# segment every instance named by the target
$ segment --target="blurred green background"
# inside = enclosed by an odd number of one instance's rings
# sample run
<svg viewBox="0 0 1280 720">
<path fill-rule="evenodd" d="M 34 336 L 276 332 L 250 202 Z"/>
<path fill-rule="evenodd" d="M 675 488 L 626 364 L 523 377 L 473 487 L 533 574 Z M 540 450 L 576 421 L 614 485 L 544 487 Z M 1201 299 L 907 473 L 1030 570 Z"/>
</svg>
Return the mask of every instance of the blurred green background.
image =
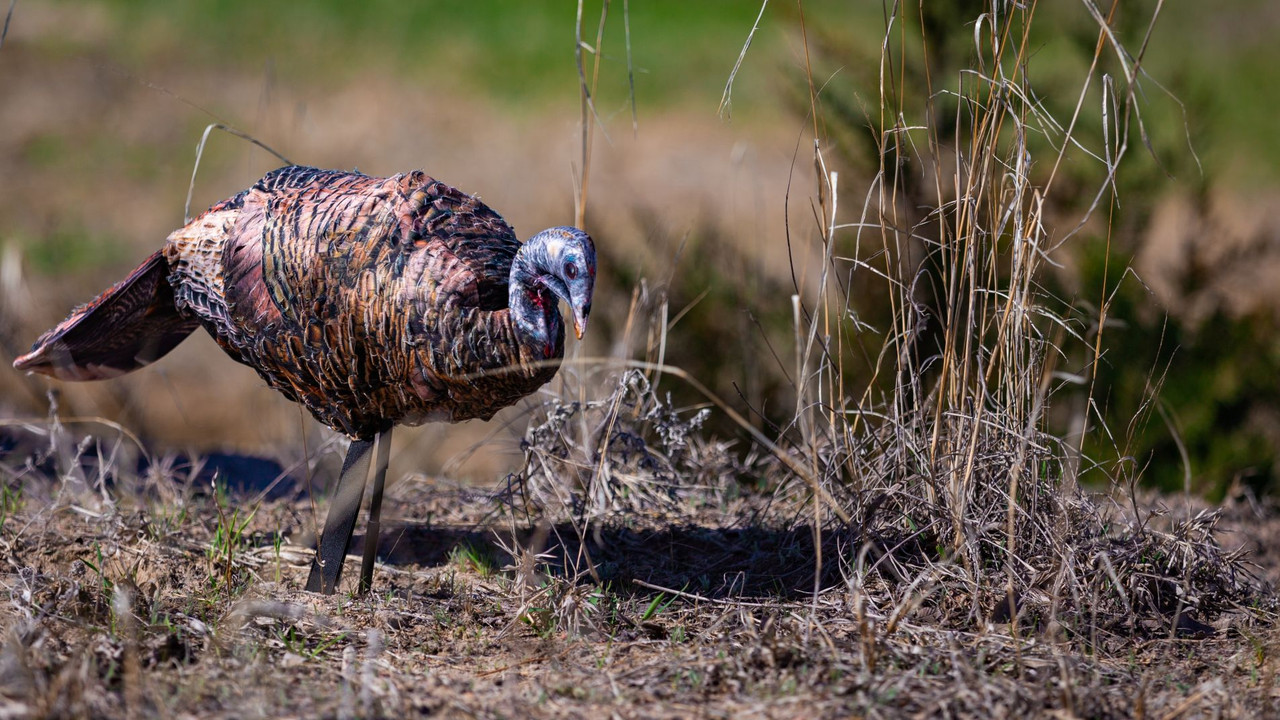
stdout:
<svg viewBox="0 0 1280 720">
<path fill-rule="evenodd" d="M 0 302 L 0 352 L 8 360 L 68 309 L 124 273 L 180 223 L 197 140 L 208 123 L 223 120 L 255 135 L 296 162 L 388 173 L 419 167 L 484 198 L 512 221 L 520 234 L 572 220 L 573 175 L 580 163 L 574 2 L 309 2 L 192 1 L 20 2 L 0 56 L 0 238 L 8 268 Z M 1144 51 L 1143 132 L 1133 131 L 1127 166 L 1116 179 L 1119 203 L 1081 231 L 1046 284 L 1062 305 L 1087 308 L 1114 295 L 1096 399 L 1114 433 L 1091 431 L 1085 452 L 1130 454 L 1153 486 L 1181 488 L 1185 467 L 1170 427 L 1183 439 L 1196 489 L 1219 494 L 1240 478 L 1258 488 L 1276 488 L 1280 439 L 1280 335 L 1276 334 L 1280 294 L 1280 139 L 1277 134 L 1280 5 L 1262 0 L 1165 4 Z M 588 223 L 609 266 L 588 352 L 644 343 L 622 337 L 632 291 L 642 277 L 651 289 L 669 278 L 672 315 L 685 308 L 667 359 L 774 422 L 786 420 L 785 373 L 778 369 L 790 316 L 785 220 L 811 234 L 809 157 L 799 144 L 808 125 L 800 10 L 794 2 L 771 1 L 733 88 L 732 120 L 716 116 L 724 85 L 761 6 L 754 1 L 613 1 L 604 28 L 595 105 L 601 121 L 591 171 Z M 62 401 L 77 412 L 117 418 L 157 443 L 193 447 L 280 448 L 316 431 L 245 369 L 234 367 L 205 341 L 189 343 L 153 370 L 96 387 L 63 387 Z M 875 164 L 870 139 L 886 10 L 879 2 L 809 1 L 802 4 L 815 80 L 822 83 L 823 133 L 842 174 L 846 208 L 859 209 Z M 1082 3 L 1041 4 L 1030 75 L 1056 117 L 1070 117 L 1098 32 Z M 975 17 L 983 2 L 939 3 L 894 32 L 929 38 L 934 84 L 950 83 L 971 58 Z M 204 159 L 192 210 L 232 194 L 278 163 L 267 154 L 225 136 L 214 136 Z M 410 438 L 428 471 L 457 470 L 450 460 L 490 431 L 470 426 L 452 430 L 425 428 Z M 1062 236 L 1098 186 L 1098 166 L 1080 162 L 1053 198 Z M 45 411 L 44 384 L 2 372 L 0 410 L 27 415 Z M 1142 48 L 1156 0 L 1119 3 L 1113 23 L 1128 48 Z M 498 437 L 508 460 L 469 465 L 463 472 L 492 477 L 512 456 L 522 423 Z M 601 2 L 584 4 L 584 41 L 595 47 Z M 1082 123 L 1099 123 L 1101 97 L 1089 94 Z M 246 412 L 272 420 L 266 429 L 245 427 Z M 1155 384 L 1162 412 L 1142 410 Z"/>
</svg>

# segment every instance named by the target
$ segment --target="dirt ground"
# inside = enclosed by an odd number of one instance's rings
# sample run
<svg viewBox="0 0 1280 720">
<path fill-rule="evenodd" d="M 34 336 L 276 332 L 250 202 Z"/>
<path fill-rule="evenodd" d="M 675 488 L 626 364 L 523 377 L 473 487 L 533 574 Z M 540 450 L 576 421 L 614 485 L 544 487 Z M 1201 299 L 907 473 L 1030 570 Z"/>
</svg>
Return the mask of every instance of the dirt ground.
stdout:
<svg viewBox="0 0 1280 720">
<path fill-rule="evenodd" d="M 359 550 L 348 559 L 343 593 L 328 598 L 303 592 L 316 525 L 327 502 L 306 493 L 308 481 L 290 477 L 268 487 L 228 490 L 225 480 L 171 457 L 134 474 L 127 446 L 48 425 L 8 424 L 0 438 L 4 487 L 0 531 L 0 628 L 0 717 L 473 717 L 496 718 L 1131 717 L 1272 717 L 1278 692 L 1275 671 L 1280 644 L 1268 582 L 1280 578 L 1280 509 L 1241 495 L 1221 507 L 1215 537 L 1224 549 L 1244 548 L 1250 563 L 1221 566 L 1257 573 L 1251 604 L 1163 626 L 1104 621 L 1082 626 L 1026 615 L 1015 627 L 1000 609 L 1000 587 L 971 588 L 948 579 L 945 559 L 921 573 L 906 542 L 891 548 L 849 530 L 825 528 L 815 554 L 815 535 L 780 493 L 740 489 L 707 494 L 681 517 L 637 512 L 592 524 L 530 520 L 489 489 L 465 488 L 417 475 L 399 477 L 388 490 L 374 593 L 352 597 Z M 1152 535 L 1207 509 L 1153 496 L 1133 503 Z M 1116 504 L 1116 527 L 1124 524 L 1123 504 Z M 1116 567 L 1124 549 L 1112 539 Z"/>
</svg>

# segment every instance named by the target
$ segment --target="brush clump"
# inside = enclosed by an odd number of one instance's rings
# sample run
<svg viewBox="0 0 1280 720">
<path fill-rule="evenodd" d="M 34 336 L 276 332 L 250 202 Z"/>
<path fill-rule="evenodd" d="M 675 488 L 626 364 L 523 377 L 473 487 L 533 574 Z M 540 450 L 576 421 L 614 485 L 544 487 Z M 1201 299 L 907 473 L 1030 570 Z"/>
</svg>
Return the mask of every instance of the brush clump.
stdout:
<svg viewBox="0 0 1280 720">
<path fill-rule="evenodd" d="M 525 459 L 521 470 L 509 478 L 507 502 L 549 518 L 600 521 L 640 518 L 689 519 L 706 503 L 718 504 L 734 494 L 745 469 L 744 462 L 731 451 L 732 443 L 706 437 L 702 430 L 711 409 L 682 410 L 673 406 L 670 395 L 659 395 L 644 372 L 630 368 L 604 382 L 600 396 L 590 400 L 549 399 L 520 442 Z"/>
</svg>

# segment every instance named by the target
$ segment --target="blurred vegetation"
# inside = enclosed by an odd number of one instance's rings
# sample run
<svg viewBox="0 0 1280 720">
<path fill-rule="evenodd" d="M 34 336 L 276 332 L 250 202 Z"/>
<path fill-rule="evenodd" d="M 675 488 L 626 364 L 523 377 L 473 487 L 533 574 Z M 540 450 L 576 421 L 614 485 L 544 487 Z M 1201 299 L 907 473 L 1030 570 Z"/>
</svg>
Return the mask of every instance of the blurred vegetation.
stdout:
<svg viewBox="0 0 1280 720">
<path fill-rule="evenodd" d="M 1132 456 L 1146 484 L 1168 491 L 1181 490 L 1188 479 L 1193 490 L 1219 500 L 1237 481 L 1256 490 L 1280 490 L 1276 453 L 1280 439 L 1280 337 L 1273 313 L 1255 313 L 1233 318 L 1219 309 L 1195 329 L 1177 318 L 1152 311 L 1152 299 L 1142 284 L 1129 277 L 1116 288 L 1110 314 L 1118 323 L 1105 334 L 1106 354 L 1101 365 L 1096 399 L 1117 438 L 1094 432 L 1085 451 L 1095 457 L 1117 449 Z M 1098 242 L 1086 250 L 1081 284 L 1100 288 L 1106 276 L 1115 286 L 1115 270 L 1105 274 L 1106 248 Z"/>
<path fill-rule="evenodd" d="M 573 60 L 576 3 L 495 0 L 473 3 L 383 0 L 356 3 L 334 0 L 299 3 L 264 3 L 253 0 L 197 0 L 175 4 L 162 0 L 110 0 L 112 15 L 139 40 L 130 47 L 131 62 L 150 68 L 159 59 L 203 65 L 257 69 L 268 63 L 283 80 L 306 81 L 320 77 L 339 82 L 357 80 L 372 68 L 389 69 L 405 78 L 431 80 L 446 75 L 453 88 L 516 104 L 566 103 L 575 100 L 579 76 Z M 728 72 L 760 8 L 759 3 L 735 1 L 638 0 L 627 4 L 637 102 L 648 107 L 690 101 L 714 110 Z M 629 112 L 624 2 L 607 2 L 600 89 L 609 102 L 600 105 L 601 113 Z M 736 91 L 742 100 L 768 104 L 771 91 L 768 73 L 744 73 Z M 583 42 L 594 47 L 603 2 L 592 0 L 583 4 Z M 810 4 L 831 18 L 852 17 L 844 2 L 824 0 Z M 756 56 L 777 57 L 781 35 L 762 32 Z M 754 56 L 749 65 L 756 71 L 763 63 Z M 194 48 L 186 41 L 189 37 L 203 38 Z"/>
</svg>

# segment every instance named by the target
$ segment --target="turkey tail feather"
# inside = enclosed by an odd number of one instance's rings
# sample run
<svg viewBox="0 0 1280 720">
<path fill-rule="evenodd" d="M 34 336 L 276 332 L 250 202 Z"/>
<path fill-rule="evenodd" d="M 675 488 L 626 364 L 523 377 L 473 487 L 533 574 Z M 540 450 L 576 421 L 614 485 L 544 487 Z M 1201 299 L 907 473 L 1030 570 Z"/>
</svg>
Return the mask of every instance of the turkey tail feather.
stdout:
<svg viewBox="0 0 1280 720">
<path fill-rule="evenodd" d="M 122 281 L 86 304 L 76 309 L 63 321 L 36 341 L 30 352 L 13 362 L 16 369 L 39 373 L 64 380 L 99 380 L 117 376 L 143 367 L 166 354 L 198 327 L 198 319 L 182 317 L 175 304 L 173 290 L 167 278 L 168 266 L 162 254 L 158 252 L 152 255 Z"/>
</svg>

